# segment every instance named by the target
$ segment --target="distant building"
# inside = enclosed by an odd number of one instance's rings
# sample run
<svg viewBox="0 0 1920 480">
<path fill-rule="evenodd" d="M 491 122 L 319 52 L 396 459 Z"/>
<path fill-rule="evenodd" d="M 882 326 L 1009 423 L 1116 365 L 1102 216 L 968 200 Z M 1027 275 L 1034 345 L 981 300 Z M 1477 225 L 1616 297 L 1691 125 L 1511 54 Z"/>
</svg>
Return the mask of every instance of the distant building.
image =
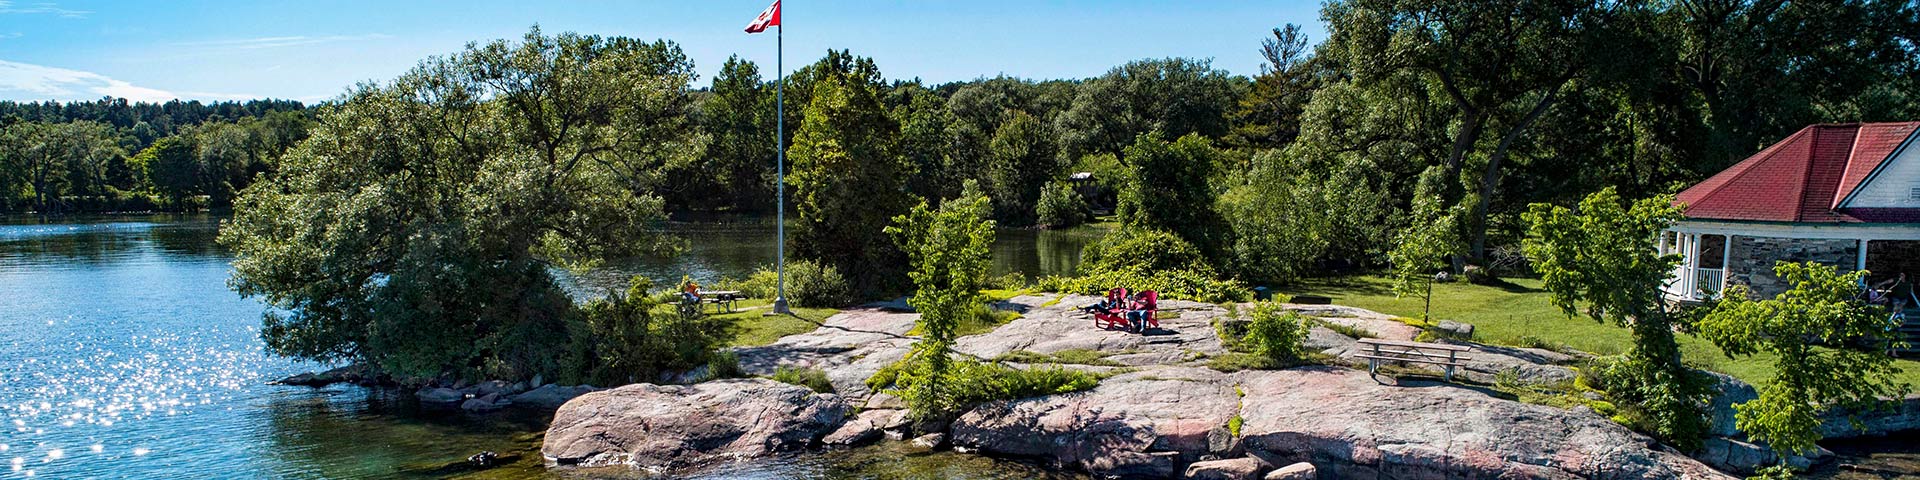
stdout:
<svg viewBox="0 0 1920 480">
<path fill-rule="evenodd" d="M 1657 240 L 1661 253 L 1678 253 L 1685 258 L 1665 289 L 1668 297 L 1679 302 L 1697 301 L 1717 296 L 1728 284 L 1747 284 L 1758 296 L 1769 297 L 1791 288 L 1772 273 L 1776 261 L 1818 261 L 1850 271 L 1867 269 L 1876 282 L 1904 273 L 1920 281 L 1920 146 L 1916 146 L 1920 122 L 1812 125 L 1679 194 L 1675 202 L 1684 205 L 1685 217 Z"/>
</svg>

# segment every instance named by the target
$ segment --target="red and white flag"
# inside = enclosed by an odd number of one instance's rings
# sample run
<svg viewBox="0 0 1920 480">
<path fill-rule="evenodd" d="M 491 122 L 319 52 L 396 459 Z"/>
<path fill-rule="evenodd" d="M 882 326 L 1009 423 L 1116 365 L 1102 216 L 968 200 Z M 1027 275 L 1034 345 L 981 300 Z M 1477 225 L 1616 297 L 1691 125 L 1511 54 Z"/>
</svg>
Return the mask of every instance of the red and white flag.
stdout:
<svg viewBox="0 0 1920 480">
<path fill-rule="evenodd" d="M 775 0 L 775 2 L 755 18 L 744 30 L 748 33 L 761 33 L 769 27 L 781 25 L 780 6 L 780 0 Z"/>
</svg>

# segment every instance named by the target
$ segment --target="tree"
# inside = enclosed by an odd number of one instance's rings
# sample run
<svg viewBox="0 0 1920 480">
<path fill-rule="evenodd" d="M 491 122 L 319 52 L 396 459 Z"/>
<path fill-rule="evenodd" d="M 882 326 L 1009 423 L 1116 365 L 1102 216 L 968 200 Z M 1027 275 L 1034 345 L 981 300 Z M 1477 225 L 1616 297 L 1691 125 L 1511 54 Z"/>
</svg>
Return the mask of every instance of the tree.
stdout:
<svg viewBox="0 0 1920 480">
<path fill-rule="evenodd" d="M 1124 161 L 1131 167 L 1128 180 L 1121 189 L 1117 213 L 1123 226 L 1130 228 L 1173 232 L 1197 247 L 1210 258 L 1218 258 L 1230 240 L 1224 221 L 1214 207 L 1215 194 L 1208 180 L 1213 177 L 1220 152 L 1213 147 L 1210 141 L 1196 134 L 1189 134 L 1171 143 L 1164 140 L 1156 133 L 1144 134 L 1123 152 Z"/>
<path fill-rule="evenodd" d="M 955 143 L 951 130 L 954 118 L 947 108 L 947 101 L 933 92 L 920 87 L 916 84 L 894 89 L 894 94 L 910 97 L 892 110 L 892 115 L 900 125 L 899 150 L 911 173 L 907 185 L 909 191 L 923 198 L 948 198 L 957 194 L 955 187 L 972 178 L 971 172 L 962 172 L 951 168 L 950 152 Z"/>
<path fill-rule="evenodd" d="M 1226 140 L 1230 145 L 1255 148 L 1278 148 L 1290 143 L 1298 136 L 1302 115 L 1313 92 L 1318 86 L 1317 69 L 1308 50 L 1308 39 L 1298 24 L 1289 24 L 1273 30 L 1273 38 L 1263 40 L 1261 52 L 1267 63 L 1261 65 L 1261 73 L 1254 78 L 1247 95 L 1240 99 L 1229 117 L 1234 127 Z"/>
<path fill-rule="evenodd" d="M 1603 372 L 1611 398 L 1639 407 L 1654 434 L 1685 449 L 1695 449 L 1705 434 L 1704 402 L 1709 393 L 1706 380 L 1682 364 L 1681 353 L 1673 333 L 1678 314 L 1668 310 L 1661 288 L 1679 260 L 1679 255 L 1658 255 L 1651 240 L 1680 217 L 1680 208 L 1674 205 L 1671 196 L 1652 197 L 1627 205 L 1611 187 L 1583 199 L 1577 211 L 1548 204 L 1534 204 L 1524 216 L 1529 234 L 1522 246 L 1540 274 L 1554 304 L 1571 316 L 1582 310 L 1591 318 L 1630 327 L 1635 342 L 1623 358 Z"/>
<path fill-rule="evenodd" d="M 922 335 L 909 354 L 908 380 L 895 382 L 907 386 L 905 399 L 911 412 L 920 419 L 933 419 L 956 413 L 964 392 L 956 391 L 952 361 L 950 355 L 956 329 L 961 319 L 972 314 L 982 300 L 979 292 L 986 278 L 994 236 L 994 221 L 980 219 L 992 212 L 988 197 L 973 195 L 945 201 L 936 209 L 923 202 L 907 213 L 893 219 L 894 225 L 885 228 L 909 259 L 912 269 L 909 273 L 915 289 L 908 302 L 919 313 L 918 328 Z"/>
<path fill-rule="evenodd" d="M 232 287 L 243 296 L 261 298 L 271 307 L 261 333 L 271 352 L 312 360 L 365 362 L 397 374 L 511 379 L 556 372 L 556 352 L 565 351 L 573 302 L 548 272 L 557 267 L 582 268 L 596 262 L 665 248 L 652 224 L 662 217 L 660 200 L 651 193 L 663 165 L 699 156 L 701 145 L 685 120 L 692 66 L 675 44 L 572 34 L 546 36 L 534 28 L 520 42 L 498 41 L 472 45 L 453 56 L 430 58 L 390 83 L 362 85 L 325 111 L 312 136 L 287 154 L 277 174 L 242 191 L 218 240 L 235 252 Z"/>
<path fill-rule="evenodd" d="M 1214 139 L 1228 132 L 1227 112 L 1234 108 L 1235 101 L 1246 87 L 1244 77 L 1231 77 L 1224 71 L 1212 68 L 1210 61 L 1179 58 L 1132 61 L 1082 85 L 1069 107 L 1054 120 L 1064 158 L 1077 159 L 1088 154 L 1117 152 L 1131 144 L 1142 134 L 1158 132 L 1165 138 L 1179 138 L 1193 133 Z"/>
<path fill-rule="evenodd" d="M 699 104 L 698 121 L 700 129 L 711 137 L 703 163 L 707 167 L 687 172 L 686 182 L 677 186 L 683 204 L 670 206 L 682 209 L 695 209 L 694 202 L 714 203 L 745 211 L 771 211 L 774 203 L 772 164 L 774 159 L 773 97 L 753 63 L 731 55 L 713 79 L 709 96 Z M 711 189 L 702 195 L 700 189 Z"/>
<path fill-rule="evenodd" d="M 1022 111 L 1009 111 L 1007 120 L 995 131 L 990 146 L 992 165 L 990 172 L 996 217 L 1013 226 L 1027 226 L 1034 224 L 1038 201 L 1045 183 L 1060 175 L 1061 166 L 1045 127 L 1034 117 Z"/>
<path fill-rule="evenodd" d="M 1912 387 L 1898 382 L 1897 375 L 1901 372 L 1888 352 L 1889 345 L 1903 340 L 1884 309 L 1861 300 L 1860 289 L 1868 272 L 1839 273 L 1835 267 L 1812 262 L 1800 263 L 1780 262 L 1774 273 L 1794 287 L 1771 299 L 1754 300 L 1746 285 L 1730 285 L 1723 297 L 1698 324 L 1700 335 L 1718 345 L 1729 357 L 1768 354 L 1774 358 L 1774 376 L 1761 386 L 1758 398 L 1736 405 L 1736 427 L 1783 454 L 1806 454 L 1817 448 L 1821 422 L 1817 409 L 1827 406 L 1857 409 L 1881 406 L 1883 398 L 1903 398 Z"/>
<path fill-rule="evenodd" d="M 863 83 L 841 75 L 830 75 L 817 82 L 798 134 L 788 156 L 794 168 L 790 177 L 799 216 L 794 233 L 796 254 L 830 265 L 850 279 L 861 296 L 890 291 L 901 284 L 899 266 L 904 263 L 901 253 L 883 231 L 893 216 L 907 210 L 910 197 L 904 190 L 904 165 L 894 153 L 898 128 L 880 104 L 875 91 Z"/>
<path fill-rule="evenodd" d="M 1070 184 L 1049 181 L 1043 186 L 1036 210 L 1038 223 L 1048 228 L 1065 228 L 1079 225 L 1087 221 L 1088 207 L 1083 197 Z"/>
<path fill-rule="evenodd" d="M 158 141 L 135 156 L 131 163 L 135 165 L 137 170 L 144 172 L 144 182 L 172 208 L 185 209 L 189 207 L 188 198 L 203 193 L 201 180 L 203 167 L 200 157 L 194 154 L 192 143 L 184 137 L 168 137 Z"/>
<path fill-rule="evenodd" d="M 1392 267 L 1393 291 L 1397 297 L 1417 295 L 1424 299 L 1423 320 L 1431 320 L 1431 284 L 1434 275 L 1447 267 L 1447 260 L 1461 251 L 1457 223 L 1459 215 L 1456 209 L 1447 209 L 1438 193 L 1446 179 L 1441 176 L 1441 170 L 1436 166 L 1429 169 L 1421 178 L 1413 200 L 1412 222 L 1397 235 L 1388 259 Z"/>
</svg>

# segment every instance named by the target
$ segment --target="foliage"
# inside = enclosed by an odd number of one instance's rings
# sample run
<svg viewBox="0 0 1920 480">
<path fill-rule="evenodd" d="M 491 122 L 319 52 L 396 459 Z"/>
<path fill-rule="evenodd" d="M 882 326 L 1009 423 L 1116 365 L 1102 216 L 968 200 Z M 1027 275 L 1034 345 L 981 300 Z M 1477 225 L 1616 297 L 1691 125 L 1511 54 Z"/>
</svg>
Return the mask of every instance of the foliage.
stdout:
<svg viewBox="0 0 1920 480">
<path fill-rule="evenodd" d="M 707 366 L 707 376 L 701 381 L 736 378 L 744 378 L 748 376 L 740 366 L 738 355 L 735 351 L 728 349 L 722 349 L 711 355 Z"/>
<path fill-rule="evenodd" d="M 1037 206 L 1037 223 L 1048 228 L 1069 228 L 1086 222 L 1088 218 L 1089 208 L 1085 200 L 1070 184 L 1050 181 L 1045 184 L 1041 191 Z"/>
<path fill-rule="evenodd" d="M 709 136 L 710 140 L 705 155 L 696 161 L 670 165 L 667 176 L 676 180 L 665 185 L 663 195 L 668 206 L 679 210 L 729 208 L 754 212 L 771 211 L 774 201 L 774 172 L 768 167 L 775 153 L 772 143 L 774 96 L 771 83 L 763 81 L 758 67 L 752 62 L 730 55 L 712 80 L 708 96 L 702 97 L 690 115 L 701 132 Z"/>
<path fill-rule="evenodd" d="M 1181 237 L 1163 230 L 1151 229 L 1115 229 L 1099 240 L 1084 247 L 1080 267 L 1082 271 L 1095 272 L 1120 271 L 1145 275 L 1160 271 L 1191 270 L 1208 274 L 1214 273 L 1202 253 L 1190 243 Z"/>
<path fill-rule="evenodd" d="M 1375 165 L 1356 158 L 1352 162 L 1333 165 L 1324 164 L 1323 159 L 1338 156 L 1311 152 L 1306 144 L 1283 150 L 1268 150 L 1253 157 L 1246 182 L 1231 186 L 1220 198 L 1219 207 L 1231 228 L 1233 239 L 1230 268 L 1236 276 L 1251 281 L 1286 283 L 1328 268 L 1367 266 L 1377 263 L 1380 246 L 1390 244 L 1387 229 L 1396 211 Z"/>
<path fill-rule="evenodd" d="M 603 259 L 657 250 L 663 245 L 651 223 L 660 218 L 659 198 L 647 194 L 661 165 L 698 155 L 700 144 L 679 113 L 686 109 L 692 67 L 675 44 L 569 34 L 544 36 L 535 28 L 519 42 L 497 41 L 473 45 L 456 55 L 430 59 L 390 83 L 362 86 L 326 110 L 311 136 L 283 157 L 279 173 L 245 189 L 236 202 L 236 215 L 222 225 L 219 242 L 235 251 L 233 289 L 271 305 L 261 334 L 271 352 L 307 359 L 365 361 L 397 374 L 519 378 L 556 370 L 553 352 L 564 351 L 572 302 L 552 278 L 551 267 L 588 267 Z"/>
<path fill-rule="evenodd" d="M 1304 358 L 1305 352 L 1301 344 L 1308 332 L 1308 325 L 1305 318 L 1294 312 L 1287 310 L 1279 304 L 1270 302 L 1263 302 L 1254 306 L 1250 316 L 1252 320 L 1242 341 L 1254 353 L 1262 355 L 1281 363 L 1290 363 L 1297 362 Z"/>
<path fill-rule="evenodd" d="M 1635 342 L 1622 361 L 1612 365 L 1610 394 L 1645 411 L 1656 435 L 1685 449 L 1697 448 L 1706 431 L 1703 405 L 1708 394 L 1707 381 L 1682 363 L 1681 351 L 1673 333 L 1676 314 L 1666 309 L 1661 286 L 1679 260 L 1677 255 L 1657 255 L 1650 240 L 1681 216 L 1671 197 L 1653 197 L 1627 205 L 1611 187 L 1582 200 L 1578 211 L 1545 204 L 1534 204 L 1526 216 L 1529 234 L 1522 246 L 1541 273 L 1553 303 L 1569 316 L 1577 313 L 1576 302 L 1586 303 L 1585 314 L 1594 319 L 1631 327 Z"/>
<path fill-rule="evenodd" d="M 904 166 L 893 150 L 899 128 L 882 106 L 874 88 L 859 79 L 830 72 L 815 82 L 803 121 L 788 154 L 793 170 L 789 178 L 799 219 L 794 223 L 793 246 L 800 257 L 815 260 L 847 276 L 859 297 L 871 296 L 898 289 L 904 256 L 883 230 L 894 216 L 908 209 L 909 195 L 903 190 Z"/>
<path fill-rule="evenodd" d="M 1312 58 L 1307 37 L 1298 24 L 1289 24 L 1273 30 L 1273 38 L 1262 39 L 1262 53 L 1266 60 L 1246 94 L 1239 99 L 1235 109 L 1228 114 L 1233 127 L 1226 141 L 1232 145 L 1259 148 L 1279 148 L 1291 143 L 1298 134 L 1305 106 L 1320 81 L 1314 74 L 1318 67 Z"/>
<path fill-rule="evenodd" d="M 1232 280 L 1221 280 L 1209 274 L 1194 270 L 1162 270 L 1145 273 L 1138 273 L 1127 271 L 1097 271 L 1074 277 L 1051 276 L 1040 279 L 1036 284 L 1037 289 L 1044 291 L 1090 295 L 1104 295 L 1109 289 L 1117 287 L 1127 288 L 1131 291 L 1155 290 L 1162 299 L 1179 299 L 1211 303 L 1249 301 L 1254 294 L 1245 284 Z"/>
<path fill-rule="evenodd" d="M 612 385 L 651 381 L 662 373 L 686 371 L 708 362 L 710 353 L 727 342 L 724 326 L 703 316 L 686 317 L 675 313 L 664 313 L 655 308 L 660 305 L 648 295 L 651 284 L 645 277 L 634 276 L 625 292 L 609 292 L 605 297 L 582 304 L 569 321 L 569 357 L 562 376 L 565 382 Z"/>
<path fill-rule="evenodd" d="M 777 368 L 771 379 L 779 382 L 806 387 L 818 393 L 834 393 L 835 389 L 825 372 L 818 369 L 781 366 Z"/>
<path fill-rule="evenodd" d="M 1902 398 L 1912 388 L 1895 380 L 1901 371 L 1888 353 L 1891 345 L 1903 341 L 1897 322 L 1889 318 L 1884 308 L 1865 303 L 1859 296 L 1867 271 L 1840 274 L 1835 267 L 1812 262 L 1802 263 L 1780 262 L 1774 273 L 1794 287 L 1769 300 L 1752 300 L 1746 285 L 1733 285 L 1698 325 L 1701 336 L 1721 347 L 1729 356 L 1751 356 L 1764 353 L 1774 358 L 1775 376 L 1760 386 L 1758 398 L 1736 405 L 1736 427 L 1780 452 L 1804 454 L 1817 448 L 1815 442 L 1821 438 L 1819 409 L 1825 405 L 1858 410 L 1882 405 L 1881 398 Z"/>
<path fill-rule="evenodd" d="M 843 307 L 853 302 L 851 283 L 832 266 L 809 260 L 795 260 L 787 263 L 786 268 L 787 281 L 786 292 L 789 301 L 796 306 L 814 308 L 832 308 Z M 761 278 L 765 276 L 757 273 L 755 278 Z"/>
<path fill-rule="evenodd" d="M 991 164 L 990 173 L 995 216 L 1013 226 L 1033 225 L 1036 220 L 1035 214 L 1048 181 L 1060 175 L 1060 164 L 1046 126 L 1033 116 L 1021 111 L 1012 111 L 995 132 L 989 145 Z"/>
<path fill-rule="evenodd" d="M 950 371 L 939 378 L 948 394 L 922 404 L 941 412 L 957 413 L 972 405 L 988 401 L 1017 399 L 1076 392 L 1094 388 L 1101 379 L 1093 374 L 1054 366 L 1036 366 L 1025 368 L 1016 368 L 996 363 L 971 360 L 963 360 L 950 363 Z M 866 382 L 870 388 L 911 395 L 914 387 L 928 384 L 928 363 L 909 357 L 883 368 Z"/>
<path fill-rule="evenodd" d="M 912 270 L 908 273 L 917 289 L 907 302 L 921 314 L 915 328 L 921 335 L 904 361 L 909 364 L 898 385 L 901 397 L 913 415 L 922 419 L 941 418 L 956 412 L 968 390 L 960 388 L 964 376 L 954 370 L 955 365 L 949 357 L 952 344 L 962 323 L 968 318 L 979 318 L 980 292 L 987 272 L 994 222 L 982 219 L 991 209 L 988 198 L 976 195 L 945 201 L 936 210 L 923 202 L 904 215 L 894 218 L 895 225 L 886 228 L 886 233 L 893 236 L 911 261 Z"/>
<path fill-rule="evenodd" d="M 1193 300 L 1214 303 L 1230 301 L 1244 301 L 1252 298 L 1252 291 L 1237 281 L 1220 279 L 1198 250 L 1178 236 L 1155 230 L 1118 229 L 1110 232 L 1100 240 L 1084 247 L 1079 277 L 1047 277 L 1036 282 L 1036 288 L 1045 291 L 1100 295 L 1115 287 L 1123 287 L 1133 291 L 1154 290 L 1163 298 Z"/>
<path fill-rule="evenodd" d="M 1024 350 L 1018 350 L 997 356 L 990 361 L 997 362 L 1006 362 L 1036 364 L 1043 363 L 1068 364 L 1076 364 L 1097 366 L 1120 367 L 1125 365 L 1105 358 L 1113 355 L 1113 352 L 1087 349 L 1067 349 L 1045 354 Z"/>
<path fill-rule="evenodd" d="M 1226 236 L 1230 231 L 1214 206 L 1215 193 L 1209 183 L 1220 154 L 1205 137 L 1190 134 L 1170 143 L 1154 133 L 1143 135 L 1124 150 L 1123 157 L 1132 170 L 1119 193 L 1119 204 L 1116 212 L 1123 226 L 1133 229 L 1162 230 L 1176 234 L 1211 256 L 1220 253 L 1229 240 Z"/>
<path fill-rule="evenodd" d="M 1412 222 L 1397 235 L 1394 246 L 1387 256 L 1392 267 L 1391 276 L 1394 280 L 1393 293 L 1398 296 L 1419 296 L 1430 305 L 1430 284 L 1435 274 L 1447 267 L 1447 260 L 1461 253 L 1457 221 L 1458 212 L 1443 205 L 1439 193 L 1443 179 L 1439 168 L 1430 168 L 1422 175 L 1413 200 Z M 1431 318 L 1430 311 L 1423 311 L 1423 318 Z"/>
<path fill-rule="evenodd" d="M 1234 107 L 1235 99 L 1244 88 L 1244 80 L 1229 76 L 1227 72 L 1213 68 L 1210 61 L 1179 58 L 1135 60 L 1113 69 L 1104 75 L 1087 81 L 1075 92 L 1071 105 L 1055 119 L 1055 130 L 1059 132 L 1062 152 L 1066 158 L 1076 159 L 1089 154 L 1118 152 L 1142 135 L 1155 132 L 1172 139 L 1192 134 L 1216 138 L 1228 132 L 1226 113 Z"/>
</svg>

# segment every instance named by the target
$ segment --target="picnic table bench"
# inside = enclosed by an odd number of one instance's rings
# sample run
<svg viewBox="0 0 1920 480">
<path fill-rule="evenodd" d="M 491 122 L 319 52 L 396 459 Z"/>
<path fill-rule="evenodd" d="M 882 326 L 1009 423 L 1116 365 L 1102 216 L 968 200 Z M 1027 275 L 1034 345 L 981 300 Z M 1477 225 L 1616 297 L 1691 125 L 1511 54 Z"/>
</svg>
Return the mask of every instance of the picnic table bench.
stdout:
<svg viewBox="0 0 1920 480">
<path fill-rule="evenodd" d="M 1362 348 L 1362 353 L 1354 356 L 1367 359 L 1370 374 L 1376 374 L 1380 363 L 1384 361 L 1423 363 L 1441 366 L 1445 373 L 1445 380 L 1451 381 L 1455 368 L 1463 366 L 1462 362 L 1469 359 L 1459 354 L 1463 352 L 1470 351 L 1470 347 L 1455 345 L 1362 338 L 1357 342 Z"/>
<path fill-rule="evenodd" d="M 698 290 L 698 300 L 684 301 L 680 304 L 679 309 L 682 315 L 695 315 L 703 312 L 705 305 L 713 305 L 715 314 L 735 312 L 735 301 L 746 299 L 745 295 L 740 291 L 724 290 Z"/>
</svg>

